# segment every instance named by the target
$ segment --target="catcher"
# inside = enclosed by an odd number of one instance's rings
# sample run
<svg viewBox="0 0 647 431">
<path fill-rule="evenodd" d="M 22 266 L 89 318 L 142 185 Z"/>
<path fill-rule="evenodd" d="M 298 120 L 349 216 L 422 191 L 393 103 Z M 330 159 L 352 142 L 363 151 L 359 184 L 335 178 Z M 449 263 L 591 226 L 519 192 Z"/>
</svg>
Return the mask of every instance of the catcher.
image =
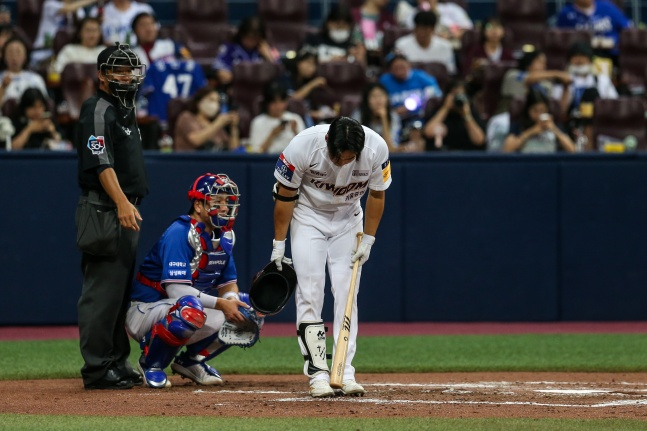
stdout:
<svg viewBox="0 0 647 431">
<path fill-rule="evenodd" d="M 188 215 L 179 216 L 167 229 L 145 258 L 133 283 L 131 302 L 126 318 L 126 328 L 130 336 L 141 343 L 142 353 L 138 363 L 145 384 L 153 389 L 172 386 L 164 370 L 170 363 L 172 371 L 201 385 L 223 385 L 223 379 L 219 372 L 207 363 L 233 345 L 250 348 L 257 340 L 264 320 L 249 304 L 249 296 L 238 289 L 236 269 L 232 253 L 235 240 L 233 225 L 238 212 L 240 195 L 236 184 L 227 175 L 207 173 L 197 178 L 191 186 L 188 195 L 191 205 Z"/>
</svg>

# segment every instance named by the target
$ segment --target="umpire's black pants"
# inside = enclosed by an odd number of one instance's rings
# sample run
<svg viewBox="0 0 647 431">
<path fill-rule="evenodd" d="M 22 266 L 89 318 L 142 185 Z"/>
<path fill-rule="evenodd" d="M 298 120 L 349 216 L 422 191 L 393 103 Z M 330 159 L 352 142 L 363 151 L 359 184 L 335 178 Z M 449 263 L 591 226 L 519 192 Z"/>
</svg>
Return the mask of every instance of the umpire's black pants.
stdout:
<svg viewBox="0 0 647 431">
<path fill-rule="evenodd" d="M 84 384 L 89 384 L 103 377 L 110 367 L 124 372 L 130 352 L 129 339 L 125 329 L 126 313 L 130 303 L 131 286 L 134 273 L 139 232 L 122 228 L 117 255 L 108 257 L 83 253 L 82 268 L 84 278 L 81 296 L 78 302 L 78 317 L 80 337 L 80 349 L 85 363 L 81 370 Z"/>
</svg>

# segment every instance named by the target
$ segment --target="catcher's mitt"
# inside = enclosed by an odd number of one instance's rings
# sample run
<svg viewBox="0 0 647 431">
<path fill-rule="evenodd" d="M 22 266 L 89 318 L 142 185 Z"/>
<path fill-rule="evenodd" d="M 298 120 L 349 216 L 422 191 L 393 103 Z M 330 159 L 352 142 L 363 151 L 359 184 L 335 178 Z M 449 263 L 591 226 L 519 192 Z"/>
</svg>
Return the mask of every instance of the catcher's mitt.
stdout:
<svg viewBox="0 0 647 431">
<path fill-rule="evenodd" d="M 259 334 L 264 322 L 263 318 L 258 316 L 255 310 L 251 308 L 248 309 L 241 306 L 239 310 L 245 318 L 245 323 L 240 324 L 227 321 L 221 327 L 218 334 L 218 340 L 224 345 L 230 346 L 251 347 L 259 340 Z"/>
<path fill-rule="evenodd" d="M 282 263 L 282 271 L 278 270 L 275 262 L 271 262 L 255 275 L 249 293 L 249 297 L 251 304 L 256 311 L 264 315 L 269 316 L 276 314 L 282 310 L 295 290 L 297 282 L 296 274 L 292 266 L 284 260 Z"/>
</svg>

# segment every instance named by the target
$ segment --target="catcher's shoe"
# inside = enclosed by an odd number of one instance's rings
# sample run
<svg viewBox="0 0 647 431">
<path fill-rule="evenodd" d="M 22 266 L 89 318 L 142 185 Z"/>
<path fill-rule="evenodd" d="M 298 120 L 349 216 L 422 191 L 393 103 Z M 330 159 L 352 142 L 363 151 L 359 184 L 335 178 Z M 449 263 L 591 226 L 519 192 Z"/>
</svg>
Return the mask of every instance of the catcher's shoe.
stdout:
<svg viewBox="0 0 647 431">
<path fill-rule="evenodd" d="M 171 387 L 171 383 L 168 379 L 166 373 L 162 369 L 158 368 L 147 368 L 140 360 L 138 363 L 138 367 L 143 377 L 143 381 L 147 387 L 158 389 Z"/>
<path fill-rule="evenodd" d="M 185 353 L 177 356 L 171 366 L 173 372 L 191 380 L 200 385 L 223 385 L 224 381 L 218 371 L 203 361 L 197 361 L 190 358 Z"/>
<path fill-rule="evenodd" d="M 359 384 L 354 380 L 343 380 L 341 391 L 342 395 L 360 396 L 364 396 L 366 390 Z"/>
<path fill-rule="evenodd" d="M 334 391 L 331 387 L 328 381 L 324 380 L 315 380 L 310 386 L 310 395 L 314 398 L 319 398 L 330 397 L 334 396 Z"/>
</svg>

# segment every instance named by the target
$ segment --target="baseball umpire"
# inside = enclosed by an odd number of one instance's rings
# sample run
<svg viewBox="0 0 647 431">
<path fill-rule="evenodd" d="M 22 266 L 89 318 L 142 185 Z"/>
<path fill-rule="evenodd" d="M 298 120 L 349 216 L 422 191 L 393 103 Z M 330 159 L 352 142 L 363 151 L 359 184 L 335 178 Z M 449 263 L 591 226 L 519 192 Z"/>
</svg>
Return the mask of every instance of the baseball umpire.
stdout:
<svg viewBox="0 0 647 431">
<path fill-rule="evenodd" d="M 367 261 L 384 209 L 385 191 L 391 184 L 389 153 L 386 143 L 377 133 L 348 117 L 338 117 L 329 125 L 321 125 L 309 128 L 297 135 L 279 157 L 274 174 L 277 183 L 275 188 L 274 237 L 271 259 L 280 269 L 284 260 L 286 236 L 290 228 L 292 253 L 297 279 L 296 293 L 298 340 L 305 361 L 304 374 L 310 378 L 310 393 L 313 398 L 334 396 L 327 362 L 325 329 L 321 316 L 324 301 L 325 271 L 327 265 L 335 300 L 333 333 L 336 345 L 342 323 L 352 275 L 353 262 L 359 261 L 360 266 Z M 351 328 L 341 390 L 345 395 L 363 395 L 366 391 L 355 379 L 355 368 L 351 365 L 356 349 L 357 323 L 357 305 L 355 296 L 350 324 Z M 368 192 L 365 223 L 359 199 Z M 356 235 L 364 231 L 360 246 L 356 246 Z M 359 269 L 357 280 L 362 276 Z"/>
<path fill-rule="evenodd" d="M 136 94 L 146 72 L 140 60 L 127 45 L 117 43 L 101 51 L 97 60 L 99 91 L 82 105 L 76 139 L 78 158 L 78 180 L 82 193 L 76 210 L 77 244 L 82 252 L 83 287 L 78 304 L 78 316 L 80 336 L 80 348 L 84 361 L 81 372 L 85 389 L 127 389 L 142 382 L 141 376 L 127 361 L 130 351 L 129 339 L 124 327 L 135 263 L 141 219 L 138 206 L 148 191 L 141 139 L 134 108 Z"/>
</svg>

